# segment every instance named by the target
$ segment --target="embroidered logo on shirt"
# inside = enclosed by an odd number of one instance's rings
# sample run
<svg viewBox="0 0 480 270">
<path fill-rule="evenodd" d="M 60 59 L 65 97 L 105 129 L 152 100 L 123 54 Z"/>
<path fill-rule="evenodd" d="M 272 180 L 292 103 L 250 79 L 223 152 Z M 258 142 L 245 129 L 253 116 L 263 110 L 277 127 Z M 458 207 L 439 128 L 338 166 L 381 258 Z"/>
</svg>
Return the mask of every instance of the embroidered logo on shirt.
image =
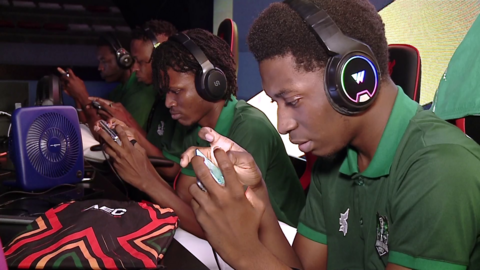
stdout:
<svg viewBox="0 0 480 270">
<path fill-rule="evenodd" d="M 164 123 L 162 120 L 158 125 L 157 129 L 157 133 L 159 136 L 163 136 L 164 132 Z"/>
<path fill-rule="evenodd" d="M 347 234 L 348 230 L 348 225 L 347 221 L 349 213 L 349 209 L 348 208 L 344 214 L 340 213 L 340 217 L 339 221 L 340 227 L 339 231 L 342 232 L 343 232 L 344 236 Z"/>
<path fill-rule="evenodd" d="M 386 217 L 382 216 L 378 213 L 377 214 L 377 235 L 376 242 L 375 246 L 379 255 L 382 256 L 388 253 L 388 235 L 389 237 L 388 230 L 388 221 Z"/>
</svg>

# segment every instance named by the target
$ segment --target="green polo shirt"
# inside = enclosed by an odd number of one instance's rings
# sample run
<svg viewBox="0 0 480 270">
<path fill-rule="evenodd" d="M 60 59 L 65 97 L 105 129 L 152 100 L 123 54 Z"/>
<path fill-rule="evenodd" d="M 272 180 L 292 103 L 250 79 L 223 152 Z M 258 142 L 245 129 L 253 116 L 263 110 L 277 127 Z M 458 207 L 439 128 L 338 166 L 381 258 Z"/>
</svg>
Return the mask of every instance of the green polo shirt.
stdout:
<svg viewBox="0 0 480 270">
<path fill-rule="evenodd" d="M 158 94 L 156 90 L 150 85 L 146 85 L 137 81 L 136 73 L 132 73 L 132 74 L 128 80 L 125 84 L 120 84 L 115 88 L 108 94 L 107 99 L 108 99 L 114 102 L 120 102 L 125 108 L 133 117 L 139 125 L 145 129 L 148 117 L 153 104 Z"/>
<path fill-rule="evenodd" d="M 184 138 L 188 129 L 180 124 L 176 121 L 172 119 L 169 110 L 165 105 L 165 95 L 158 97 L 159 99 L 155 106 L 152 113 L 150 126 L 147 132 L 147 140 L 158 148 L 164 151 L 167 149 L 172 149 L 171 145 L 174 141 L 173 138 Z M 174 154 L 181 155 L 180 150 Z"/>
<path fill-rule="evenodd" d="M 357 162 L 357 152 L 351 148 L 338 160 L 317 162 L 312 173 L 312 180 L 305 208 L 300 217 L 298 232 L 305 237 L 328 246 L 328 269 L 384 269 L 389 262 L 413 269 L 433 269 L 440 270 L 480 269 L 480 147 L 454 126 L 440 119 L 430 111 L 425 111 L 399 89 L 394 106 L 374 157 L 365 171 L 359 173 Z"/>
<path fill-rule="evenodd" d="M 295 170 L 287 154 L 282 140 L 276 129 L 262 112 L 243 101 L 237 101 L 233 96 L 233 101 L 229 101 L 222 111 L 214 129 L 220 134 L 229 138 L 234 141 L 250 153 L 253 157 L 263 175 L 269 194 L 272 205 L 278 219 L 292 226 L 296 226 L 298 221 L 298 217 L 305 203 L 305 196 L 297 175 Z M 173 161 L 178 163 L 181 155 L 185 150 L 192 146 L 209 146 L 209 143 L 199 138 L 198 133 L 201 127 L 196 126 L 186 132 L 184 137 L 175 135 L 173 140 L 168 147 L 162 149 L 165 156 Z M 191 176 L 196 176 L 190 164 L 189 167 L 182 169 L 183 174 Z"/>
</svg>

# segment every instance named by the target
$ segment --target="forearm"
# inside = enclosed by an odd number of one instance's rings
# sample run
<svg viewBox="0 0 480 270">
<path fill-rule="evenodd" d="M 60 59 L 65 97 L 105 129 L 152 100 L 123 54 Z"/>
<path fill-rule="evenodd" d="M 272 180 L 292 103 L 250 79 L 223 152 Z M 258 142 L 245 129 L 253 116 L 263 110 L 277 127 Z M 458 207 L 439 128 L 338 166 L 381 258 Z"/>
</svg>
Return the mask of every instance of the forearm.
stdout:
<svg viewBox="0 0 480 270">
<path fill-rule="evenodd" d="M 132 118 L 130 119 L 126 119 L 126 125 L 136 130 L 141 136 L 146 137 L 146 131 L 135 121 L 136 120 Z"/>
<path fill-rule="evenodd" d="M 140 135 L 136 134 L 137 143 L 138 143 L 146 150 L 147 156 L 152 157 L 166 158 L 165 157 L 161 150 L 147 140 L 147 138 L 141 134 Z M 175 178 L 177 175 L 180 169 L 181 169 L 179 165 L 175 165 L 172 167 L 160 167 L 156 168 L 157 171 L 160 175 L 162 177 L 166 180 L 172 182 Z"/>
<path fill-rule="evenodd" d="M 198 237 L 203 239 L 205 238 L 204 233 L 201 227 L 197 221 L 194 213 L 190 205 L 184 202 L 181 198 L 177 196 L 173 189 L 158 175 L 156 181 L 153 181 L 141 189 L 151 198 L 153 202 L 163 207 L 172 208 L 180 219 L 180 227 L 190 233 Z"/>
<path fill-rule="evenodd" d="M 88 94 L 86 94 L 79 97 L 79 98 L 75 100 L 76 104 L 82 109 L 83 116 L 85 119 L 84 118 L 84 123 L 88 123 L 87 124 L 92 134 L 96 140 L 99 140 L 99 137 L 97 133 L 94 129 L 95 124 L 101 119 L 96 110 L 96 109 L 91 106 L 91 102 L 88 98 Z"/>
<path fill-rule="evenodd" d="M 282 231 L 275 213 L 269 199 L 268 192 L 264 183 L 260 188 L 253 189 L 254 193 L 261 199 L 265 206 L 265 211 L 262 218 L 259 231 L 259 238 L 261 242 L 271 253 L 288 266 L 294 267 L 300 269 L 301 265 L 300 260 L 289 243 Z"/>
<path fill-rule="evenodd" d="M 165 158 L 161 150 L 151 143 L 148 140 L 144 134 L 138 134 L 138 131 L 137 134 L 134 134 L 139 138 L 136 138 L 138 143 L 146 150 L 147 156 L 156 157 Z"/>
<path fill-rule="evenodd" d="M 291 267 L 280 260 L 266 247 L 260 243 L 256 245 L 252 246 L 249 253 L 241 259 L 237 261 L 228 263 L 235 269 L 240 270 L 246 269 L 251 270 L 259 269 L 257 270 L 291 270 Z"/>
<path fill-rule="evenodd" d="M 79 101 L 75 100 L 76 106 L 78 112 L 79 122 L 82 123 L 87 123 L 87 121 L 85 115 L 83 111 L 82 106 Z"/>
</svg>

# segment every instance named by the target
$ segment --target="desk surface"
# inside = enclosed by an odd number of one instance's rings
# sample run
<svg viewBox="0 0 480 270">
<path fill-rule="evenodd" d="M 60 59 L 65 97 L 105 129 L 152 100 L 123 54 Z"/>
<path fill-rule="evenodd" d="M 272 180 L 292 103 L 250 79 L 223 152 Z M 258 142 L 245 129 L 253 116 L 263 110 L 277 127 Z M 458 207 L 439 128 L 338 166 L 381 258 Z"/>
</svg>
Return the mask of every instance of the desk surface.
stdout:
<svg viewBox="0 0 480 270">
<path fill-rule="evenodd" d="M 177 241 L 174 238 L 166 253 L 164 258 L 161 263 L 167 269 L 209 269 L 203 264 Z M 112 181 L 118 181 L 118 179 L 97 173 L 92 181 L 79 183 L 78 185 L 88 188 L 92 188 L 104 191 L 102 198 L 116 200 L 127 200 L 126 196 L 116 188 Z M 16 235 L 24 229 L 25 225 L 5 224 L 0 223 L 0 238 L 4 246 Z M 0 166 L 8 162 L 6 158 L 0 156 Z M 0 186 L 0 195 L 5 191 L 5 187 Z"/>
</svg>

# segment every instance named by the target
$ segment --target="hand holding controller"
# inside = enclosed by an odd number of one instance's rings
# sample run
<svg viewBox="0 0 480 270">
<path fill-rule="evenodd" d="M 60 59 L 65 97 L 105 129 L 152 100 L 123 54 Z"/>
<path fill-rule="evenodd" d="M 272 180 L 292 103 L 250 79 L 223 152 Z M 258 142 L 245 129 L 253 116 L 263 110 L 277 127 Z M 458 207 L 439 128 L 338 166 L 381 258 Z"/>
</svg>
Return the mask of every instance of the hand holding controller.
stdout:
<svg viewBox="0 0 480 270">
<path fill-rule="evenodd" d="M 118 135 L 115 130 L 110 128 L 105 120 L 100 120 L 99 123 L 102 129 L 116 142 L 121 146 L 122 144 L 121 140 L 119 139 Z"/>
<path fill-rule="evenodd" d="M 210 173 L 215 181 L 220 185 L 224 186 L 225 182 L 224 177 L 220 169 L 215 165 L 198 149 L 196 149 L 195 152 L 196 155 L 204 158 L 204 163 L 210 171 Z M 197 186 L 206 193 L 206 190 L 202 182 L 197 178 Z"/>
</svg>

